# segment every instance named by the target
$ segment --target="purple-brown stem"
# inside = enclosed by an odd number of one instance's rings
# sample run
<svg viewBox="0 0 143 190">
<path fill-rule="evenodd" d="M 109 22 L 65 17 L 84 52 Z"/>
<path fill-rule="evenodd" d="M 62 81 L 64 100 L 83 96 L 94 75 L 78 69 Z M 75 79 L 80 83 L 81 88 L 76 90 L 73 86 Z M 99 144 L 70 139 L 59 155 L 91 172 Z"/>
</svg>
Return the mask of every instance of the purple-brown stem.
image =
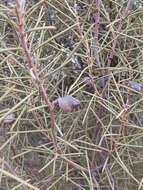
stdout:
<svg viewBox="0 0 143 190">
<path fill-rule="evenodd" d="M 128 13 L 130 9 L 132 4 L 132 0 L 128 0 L 128 2 L 125 10 L 122 12 L 119 24 L 117 30 L 118 32 L 122 32 L 121 31 L 123 25 L 123 21 L 128 15 Z M 109 53 L 109 60 L 108 61 L 109 65 L 110 65 L 115 54 L 115 49 L 118 42 L 119 36 L 113 41 L 113 43 L 112 48 L 110 52 Z"/>
<path fill-rule="evenodd" d="M 100 65 L 100 61 L 98 52 L 99 42 L 99 38 L 98 40 L 99 36 L 99 32 L 100 18 L 100 12 L 101 4 L 101 0 L 96 0 L 96 7 L 95 22 L 95 27 L 94 34 L 96 49 L 96 64 L 99 65 Z"/>
<path fill-rule="evenodd" d="M 27 35 L 25 31 L 24 22 L 24 10 L 21 6 L 21 0 L 16 0 L 16 7 L 18 22 L 18 29 L 21 45 L 26 60 L 27 66 L 27 67 L 32 78 L 36 87 L 38 87 L 40 93 L 48 108 L 49 114 L 50 112 L 51 127 L 53 139 L 53 142 L 56 149 L 58 148 L 57 145 L 57 141 L 55 131 L 55 117 L 53 104 L 50 102 L 47 96 L 46 91 L 39 77 L 38 72 L 34 64 L 34 60 L 31 52 L 29 48 L 28 49 Z"/>
</svg>

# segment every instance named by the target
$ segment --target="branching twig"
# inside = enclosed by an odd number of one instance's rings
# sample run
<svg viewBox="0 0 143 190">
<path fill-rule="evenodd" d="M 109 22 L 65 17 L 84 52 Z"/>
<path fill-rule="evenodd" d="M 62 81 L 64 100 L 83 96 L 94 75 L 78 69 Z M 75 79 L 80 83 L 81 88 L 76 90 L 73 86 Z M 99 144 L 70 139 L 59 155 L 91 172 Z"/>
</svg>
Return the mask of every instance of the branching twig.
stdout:
<svg viewBox="0 0 143 190">
<path fill-rule="evenodd" d="M 4 160 L 0 158 L 0 164 L 1 162 L 4 163 L 5 166 L 7 170 L 11 171 L 10 172 L 13 176 L 17 176 L 17 175 L 14 168 L 11 166 Z M 23 184 L 21 188 L 19 189 L 24 190 L 28 190 L 27 186 Z M 11 178 L 10 177 L 10 179 L 11 179 Z"/>
<path fill-rule="evenodd" d="M 36 87 L 38 87 L 39 90 L 41 95 L 47 106 L 50 114 L 51 126 L 52 134 L 53 138 L 53 142 L 56 149 L 57 149 L 57 143 L 55 131 L 55 121 L 54 108 L 52 104 L 49 100 L 47 96 L 46 91 L 39 77 L 38 72 L 34 64 L 34 60 L 31 52 L 29 48 L 28 47 L 27 36 L 25 31 L 24 22 L 24 0 L 16 0 L 16 7 L 18 22 L 18 28 L 19 36 L 21 44 L 22 50 L 23 48 L 24 55 L 26 59 L 27 67 L 32 78 Z"/>
<path fill-rule="evenodd" d="M 101 4 L 101 0 L 96 0 L 96 7 L 95 22 L 95 28 L 94 35 L 96 47 L 96 64 L 99 65 L 100 65 L 99 54 L 98 54 L 99 40 L 98 41 L 99 31 L 100 17 L 100 10 Z"/>
<path fill-rule="evenodd" d="M 123 21 L 128 15 L 128 13 L 130 9 L 132 4 L 132 0 L 128 0 L 128 2 L 126 8 L 122 13 L 119 24 L 117 30 L 118 32 L 122 32 L 121 31 L 123 25 Z M 109 60 L 108 61 L 109 65 L 110 65 L 115 54 L 115 50 L 119 37 L 119 36 L 116 38 L 115 39 L 113 42 L 112 48 L 110 52 L 109 53 Z"/>
</svg>

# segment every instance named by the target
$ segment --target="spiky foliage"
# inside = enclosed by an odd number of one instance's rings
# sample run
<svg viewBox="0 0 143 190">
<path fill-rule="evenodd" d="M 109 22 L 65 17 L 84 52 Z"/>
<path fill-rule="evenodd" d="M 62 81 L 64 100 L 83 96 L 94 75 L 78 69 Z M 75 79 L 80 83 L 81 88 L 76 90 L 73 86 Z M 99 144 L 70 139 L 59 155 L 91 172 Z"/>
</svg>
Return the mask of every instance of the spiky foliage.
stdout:
<svg viewBox="0 0 143 190">
<path fill-rule="evenodd" d="M 142 189 L 143 185 L 142 173 L 143 167 L 143 127 L 143 105 L 142 91 L 143 75 L 143 53 L 142 49 L 143 39 L 142 29 L 143 17 L 143 1 L 108 0 L 40 0 L 18 1 L 0 0 L 0 7 L 0 118 L 0 177 L 1 185 L 9 189 L 60 190 L 97 190 L 117 190 L 124 189 L 129 190 Z M 70 112 L 64 112 L 55 106 L 54 111 L 54 136 L 51 124 L 51 112 L 47 107 L 63 96 L 76 98 L 80 103 L 80 107 Z M 25 49 L 24 42 L 27 47 L 31 61 L 30 68 Z M 23 9 L 23 14 L 18 13 L 18 6 L 17 2 Z M 19 20 L 23 18 L 23 24 Z M 46 97 L 43 98 L 43 91 Z"/>
</svg>

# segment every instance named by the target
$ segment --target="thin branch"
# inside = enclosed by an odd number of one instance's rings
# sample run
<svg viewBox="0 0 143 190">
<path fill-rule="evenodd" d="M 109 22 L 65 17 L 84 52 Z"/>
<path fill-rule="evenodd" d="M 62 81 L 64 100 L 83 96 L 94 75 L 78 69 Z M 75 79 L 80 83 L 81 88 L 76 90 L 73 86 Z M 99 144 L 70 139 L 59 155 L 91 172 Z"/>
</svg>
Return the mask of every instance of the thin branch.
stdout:
<svg viewBox="0 0 143 190">
<path fill-rule="evenodd" d="M 99 42 L 99 38 L 98 40 L 99 36 L 99 31 L 100 17 L 100 12 L 101 4 L 101 0 L 96 0 L 96 7 L 95 22 L 95 30 L 94 34 L 96 49 L 96 64 L 99 65 L 100 65 L 100 61 L 98 52 Z"/>
<path fill-rule="evenodd" d="M 126 8 L 122 13 L 119 24 L 117 30 L 119 32 L 121 32 L 123 24 L 123 20 L 127 17 L 130 9 L 131 9 L 132 1 L 133 0 L 128 0 L 128 2 Z M 115 54 L 115 50 L 119 37 L 119 35 L 113 42 L 112 48 L 110 52 L 109 53 L 109 60 L 108 61 L 109 65 L 110 65 Z"/>
<path fill-rule="evenodd" d="M 38 88 L 40 93 L 48 108 L 48 110 L 50 114 L 51 125 L 53 140 L 54 145 L 57 150 L 57 141 L 55 131 L 55 118 L 54 109 L 53 105 L 49 100 L 43 85 L 39 77 L 38 72 L 34 64 L 34 60 L 31 52 L 29 48 L 28 47 L 27 35 L 25 31 L 24 22 L 24 5 L 23 7 L 24 1 L 22 0 L 16 0 L 16 7 L 18 22 L 18 29 L 21 46 L 23 50 L 23 53 L 25 57 L 27 65 L 27 67 L 31 76 L 33 80 L 34 85 Z"/>
</svg>

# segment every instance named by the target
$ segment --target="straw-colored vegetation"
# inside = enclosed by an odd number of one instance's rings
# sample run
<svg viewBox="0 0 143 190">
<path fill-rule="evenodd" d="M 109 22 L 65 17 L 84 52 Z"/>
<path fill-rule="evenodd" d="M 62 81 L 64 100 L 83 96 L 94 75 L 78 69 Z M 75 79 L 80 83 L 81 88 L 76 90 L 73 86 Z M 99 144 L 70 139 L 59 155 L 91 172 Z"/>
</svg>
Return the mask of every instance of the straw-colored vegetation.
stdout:
<svg viewBox="0 0 143 190">
<path fill-rule="evenodd" d="M 0 186 L 10 190 L 134 190 L 143 190 L 143 0 L 137 0 L 15 0 L 0 0 Z"/>
</svg>

